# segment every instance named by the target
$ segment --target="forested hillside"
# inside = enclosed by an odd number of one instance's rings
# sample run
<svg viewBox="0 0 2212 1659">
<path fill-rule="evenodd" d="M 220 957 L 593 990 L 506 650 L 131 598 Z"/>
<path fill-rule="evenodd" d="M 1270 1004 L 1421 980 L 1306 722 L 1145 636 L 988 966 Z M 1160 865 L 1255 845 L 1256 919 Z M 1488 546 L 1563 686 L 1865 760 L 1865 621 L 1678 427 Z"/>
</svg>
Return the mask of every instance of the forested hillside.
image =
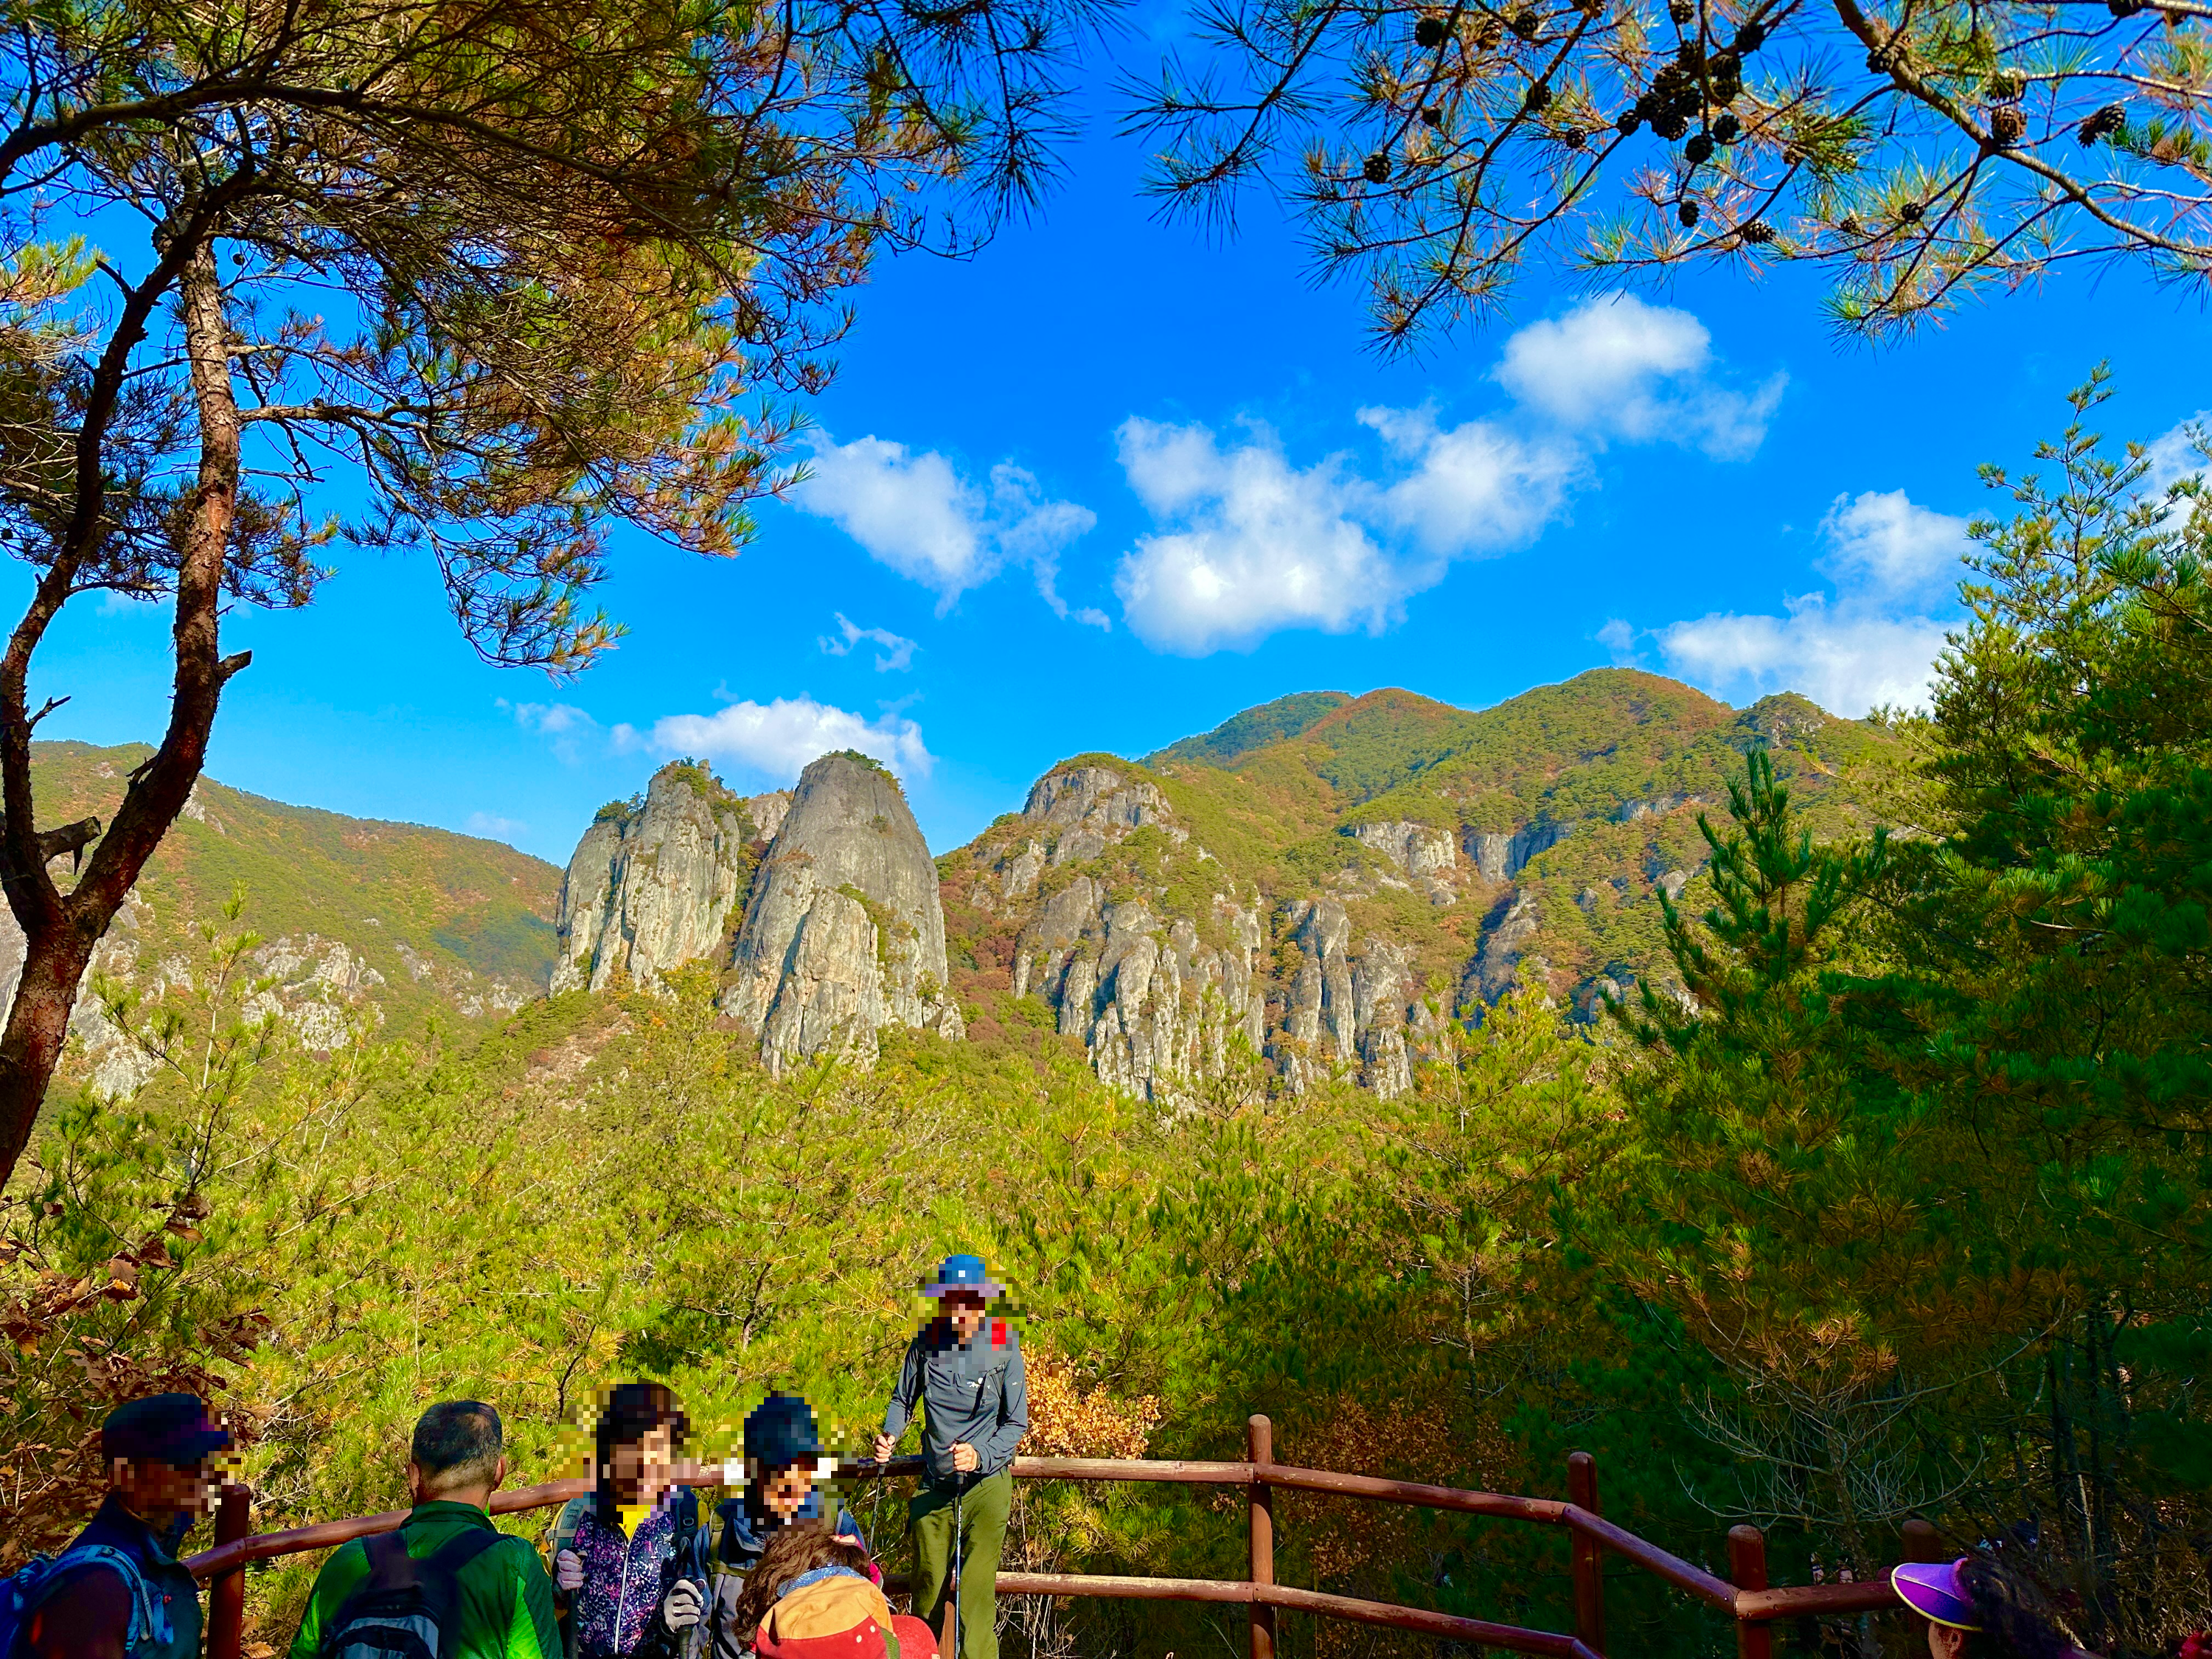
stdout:
<svg viewBox="0 0 2212 1659">
<path fill-rule="evenodd" d="M 318 1047 L 334 1047 L 355 1022 L 412 1033 L 434 1017 L 469 1028 L 500 1019 L 544 991 L 551 963 L 558 871 L 501 843 L 427 827 L 349 817 L 258 798 L 204 777 L 137 886 L 95 960 L 95 970 L 149 994 L 183 977 L 203 944 L 198 929 L 242 885 L 262 944 L 245 964 L 252 975 L 270 978 L 271 1005 Z M 33 745 L 34 781 L 42 815 L 53 823 L 110 816 L 131 771 L 152 751 L 145 746 L 43 742 Z M 74 1066 L 106 1073 L 111 1087 L 135 1080 L 143 1072 L 118 1049 L 88 986 L 73 1026 L 82 1042 Z M 0 909 L 0 981 L 11 987 L 21 961 L 21 935 Z M 53 868 L 66 886 L 70 861 L 64 857 Z"/>
</svg>

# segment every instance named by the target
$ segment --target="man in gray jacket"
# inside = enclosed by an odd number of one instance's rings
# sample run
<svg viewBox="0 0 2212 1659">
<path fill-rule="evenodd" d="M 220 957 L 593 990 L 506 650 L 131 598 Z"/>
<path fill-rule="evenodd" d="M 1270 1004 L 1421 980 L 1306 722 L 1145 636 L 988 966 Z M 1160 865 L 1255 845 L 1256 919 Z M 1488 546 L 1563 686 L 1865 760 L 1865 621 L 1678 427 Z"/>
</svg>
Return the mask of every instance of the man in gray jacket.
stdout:
<svg viewBox="0 0 2212 1659">
<path fill-rule="evenodd" d="M 946 1659 L 996 1659 L 995 1579 L 1009 1514 L 1015 1450 L 1029 1424 L 1025 1377 L 1016 1333 L 1005 1321 L 986 1318 L 988 1303 L 1004 1294 L 978 1256 L 959 1254 L 947 1258 L 921 1293 L 938 1301 L 940 1311 L 909 1342 L 874 1450 L 878 1460 L 890 1458 L 918 1402 L 923 1406 L 922 1449 L 927 1474 L 909 1510 L 918 1558 L 914 1611 L 941 1630 L 956 1514 L 962 1530 L 959 1595 L 960 1652 Z"/>
</svg>

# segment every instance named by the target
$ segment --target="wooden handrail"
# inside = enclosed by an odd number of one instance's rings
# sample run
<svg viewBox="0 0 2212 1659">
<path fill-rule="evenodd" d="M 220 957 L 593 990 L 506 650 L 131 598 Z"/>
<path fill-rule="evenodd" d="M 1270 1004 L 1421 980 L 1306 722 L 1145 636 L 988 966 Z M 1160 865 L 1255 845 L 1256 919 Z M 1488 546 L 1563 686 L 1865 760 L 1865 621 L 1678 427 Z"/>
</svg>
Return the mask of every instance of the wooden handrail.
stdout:
<svg viewBox="0 0 2212 1659">
<path fill-rule="evenodd" d="M 1886 1576 L 1857 1583 L 1768 1589 L 1735 1585 L 1572 1502 L 1461 1489 L 1278 1463 L 1263 1456 L 1247 1462 L 1017 1457 L 1012 1473 L 1022 1480 L 1164 1482 L 1304 1491 L 1559 1527 L 1674 1585 L 1733 1619 L 1746 1631 L 1778 1619 L 1872 1611 L 1900 1605 Z M 1536 1631 L 1267 1583 L 1001 1572 L 997 1582 L 1005 1593 L 1238 1603 L 1431 1633 L 1515 1652 L 1568 1659 L 1605 1659 L 1601 1651 L 1577 1637 Z M 250 1564 L 325 1548 L 398 1527 L 410 1511 L 398 1510 L 259 1534 L 220 1538 L 216 1547 L 184 1561 L 198 1579 L 223 1581 L 218 1588 L 235 1600 L 236 1575 Z M 588 1480 L 571 1479 L 495 1492 L 489 1508 L 495 1516 L 555 1506 L 592 1490 Z M 860 1480 L 922 1475 L 923 1460 L 916 1457 L 840 1462 L 831 1478 Z M 712 1489 L 741 1478 L 735 1464 L 684 1464 L 677 1471 L 684 1485 Z M 226 1504 L 222 1532 L 246 1525 L 245 1504 Z M 238 1659 L 211 1646 L 209 1659 Z M 1271 1443 L 1261 1436 L 1251 1448 L 1262 1454 Z"/>
</svg>

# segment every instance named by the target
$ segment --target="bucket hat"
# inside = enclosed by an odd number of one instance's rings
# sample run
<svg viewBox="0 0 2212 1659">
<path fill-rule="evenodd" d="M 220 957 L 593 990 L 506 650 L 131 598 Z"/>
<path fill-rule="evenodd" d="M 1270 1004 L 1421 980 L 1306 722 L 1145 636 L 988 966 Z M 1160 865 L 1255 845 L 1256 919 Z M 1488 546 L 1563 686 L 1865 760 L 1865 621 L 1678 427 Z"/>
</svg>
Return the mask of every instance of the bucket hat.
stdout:
<svg viewBox="0 0 2212 1659">
<path fill-rule="evenodd" d="M 1973 1620 L 1973 1610 L 1960 1575 L 1967 1558 L 1947 1564 L 1909 1563 L 1895 1566 L 1891 1572 L 1892 1586 L 1906 1605 L 1931 1621 L 1952 1628 L 1972 1632 L 1980 1628 Z"/>
<path fill-rule="evenodd" d="M 979 1256 L 965 1253 L 948 1256 L 939 1267 L 936 1279 L 921 1288 L 923 1296 L 939 1299 L 955 1291 L 969 1291 L 979 1293 L 988 1300 L 1004 1295 L 1004 1287 L 990 1279 L 984 1261 Z"/>
</svg>

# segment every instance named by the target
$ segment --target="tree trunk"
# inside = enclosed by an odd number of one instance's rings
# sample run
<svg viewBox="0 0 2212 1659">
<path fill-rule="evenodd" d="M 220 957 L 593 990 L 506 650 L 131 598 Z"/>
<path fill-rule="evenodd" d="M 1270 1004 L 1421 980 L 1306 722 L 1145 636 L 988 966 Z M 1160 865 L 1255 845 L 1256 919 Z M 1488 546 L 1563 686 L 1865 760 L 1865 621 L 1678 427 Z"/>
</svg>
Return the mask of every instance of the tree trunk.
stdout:
<svg viewBox="0 0 2212 1659">
<path fill-rule="evenodd" d="M 189 240 L 173 243 L 163 264 L 175 260 L 201 451 L 198 482 L 177 580 L 173 707 L 163 742 L 153 758 L 132 777 L 106 833 L 95 845 L 72 892 L 59 895 L 40 858 L 28 784 L 29 718 L 23 696 L 30 653 L 69 594 L 72 574 L 83 553 L 51 568 L 0 668 L 0 704 L 5 714 L 6 821 L 0 847 L 7 897 L 27 935 L 24 970 L 0 1041 L 0 1185 L 4 1185 L 28 1141 L 65 1041 L 70 1013 L 90 955 L 159 843 L 181 811 L 201 772 L 222 688 L 251 656 L 219 657 L 220 587 L 235 512 L 240 471 L 240 422 L 230 374 L 224 302 L 214 256 L 212 219 L 204 210 L 188 216 Z M 98 446 L 80 445 L 78 494 L 97 501 Z"/>
</svg>

